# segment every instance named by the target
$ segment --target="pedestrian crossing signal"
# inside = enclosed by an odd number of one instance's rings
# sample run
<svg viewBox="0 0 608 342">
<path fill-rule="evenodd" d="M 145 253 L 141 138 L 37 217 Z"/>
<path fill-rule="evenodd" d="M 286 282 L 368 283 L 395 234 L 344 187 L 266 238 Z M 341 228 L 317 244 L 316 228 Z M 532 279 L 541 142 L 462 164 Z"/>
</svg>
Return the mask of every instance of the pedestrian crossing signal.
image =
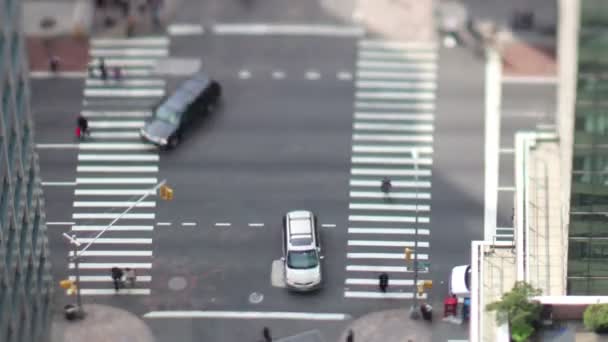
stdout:
<svg viewBox="0 0 608 342">
<path fill-rule="evenodd" d="M 162 185 L 159 190 L 159 194 L 162 199 L 165 200 L 172 200 L 173 198 L 173 189 L 166 185 Z"/>
</svg>

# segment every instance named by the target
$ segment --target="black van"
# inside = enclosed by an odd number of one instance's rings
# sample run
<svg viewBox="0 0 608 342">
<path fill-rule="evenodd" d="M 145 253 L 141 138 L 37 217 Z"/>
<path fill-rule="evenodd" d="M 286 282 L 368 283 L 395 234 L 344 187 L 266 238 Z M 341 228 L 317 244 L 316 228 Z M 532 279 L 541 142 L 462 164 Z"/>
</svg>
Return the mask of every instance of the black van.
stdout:
<svg viewBox="0 0 608 342">
<path fill-rule="evenodd" d="M 185 82 L 169 97 L 164 100 L 155 108 L 153 118 L 140 130 L 140 134 L 143 139 L 164 148 L 175 148 L 179 143 L 182 135 L 184 131 L 190 123 L 212 110 L 219 102 L 221 95 L 221 87 L 219 83 L 202 73 L 198 73 Z"/>
</svg>

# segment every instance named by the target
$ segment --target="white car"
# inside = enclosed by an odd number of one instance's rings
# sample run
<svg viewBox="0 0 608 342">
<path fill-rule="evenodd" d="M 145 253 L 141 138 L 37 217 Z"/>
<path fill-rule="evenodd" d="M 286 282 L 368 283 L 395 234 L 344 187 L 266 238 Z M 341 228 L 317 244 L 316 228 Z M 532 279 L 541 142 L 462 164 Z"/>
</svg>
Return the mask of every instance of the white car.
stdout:
<svg viewBox="0 0 608 342">
<path fill-rule="evenodd" d="M 320 254 L 321 248 L 315 216 L 310 211 L 301 210 L 288 212 L 285 216 L 283 223 L 283 256 L 281 259 L 284 264 L 284 274 L 286 286 L 291 290 L 302 291 L 307 291 L 316 289 L 320 287 L 322 282 L 321 261 L 322 257 Z"/>
<path fill-rule="evenodd" d="M 450 294 L 455 295 L 458 297 L 469 297 L 470 294 L 471 269 L 470 265 L 463 265 L 461 266 L 457 266 L 452 269 L 450 280 Z"/>
</svg>

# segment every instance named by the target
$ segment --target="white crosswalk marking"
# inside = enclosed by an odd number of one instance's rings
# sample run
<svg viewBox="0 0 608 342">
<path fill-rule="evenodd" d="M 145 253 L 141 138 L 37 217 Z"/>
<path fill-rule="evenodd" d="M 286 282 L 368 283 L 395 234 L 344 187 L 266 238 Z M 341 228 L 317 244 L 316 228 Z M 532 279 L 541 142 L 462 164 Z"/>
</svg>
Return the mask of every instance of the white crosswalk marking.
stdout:
<svg viewBox="0 0 608 342">
<path fill-rule="evenodd" d="M 151 289 L 147 287 L 151 282 L 153 232 L 155 224 L 156 195 L 151 189 L 157 184 L 159 156 L 157 147 L 151 144 L 140 142 L 139 129 L 144 126 L 144 121 L 153 115 L 148 102 L 157 101 L 165 94 L 166 81 L 154 75 L 153 70 L 159 59 L 167 57 L 169 40 L 165 37 L 120 38 L 92 39 L 89 53 L 91 57 L 91 69 L 85 83 L 82 116 L 89 120 L 90 136 L 83 142 L 76 144 L 78 151 L 77 178 L 75 184 L 71 230 L 82 245 L 91 243 L 90 247 L 80 255 L 79 262 L 81 295 L 86 296 L 129 295 L 151 295 Z M 136 284 L 135 288 L 121 288 L 115 292 L 109 270 L 113 267 L 136 269 Z M 123 76 L 120 80 L 101 79 L 98 64 L 102 57 L 108 67 L 122 66 Z M 74 264 L 69 262 L 70 279 L 75 279 Z M 120 219 L 108 229 L 108 224 L 115 219 Z M 124 210 L 133 206 L 132 211 L 123 214 Z M 150 195 L 143 200 L 136 202 L 143 195 Z M 117 107 L 116 103 L 124 103 L 125 107 Z M 105 230 L 104 234 L 95 239 L 96 235 Z"/>
<path fill-rule="evenodd" d="M 430 257 L 430 195 L 433 158 L 433 144 L 437 59 L 437 46 L 433 43 L 415 43 L 362 39 L 358 43 L 358 56 L 355 85 L 350 186 L 349 197 L 348 236 L 346 258 L 346 273 L 344 297 L 352 300 L 367 299 L 379 300 L 390 299 L 412 300 L 417 292 L 414 282 L 414 263 L 406 263 L 404 249 L 412 249 L 412 257 L 418 261 L 418 274 L 428 274 Z M 378 275 L 384 272 L 389 275 L 389 286 L 386 293 L 378 290 Z M 385 193 L 381 188 L 382 181 L 386 176 L 390 179 L 391 188 Z M 420 298 L 427 298 L 424 293 Z"/>
</svg>

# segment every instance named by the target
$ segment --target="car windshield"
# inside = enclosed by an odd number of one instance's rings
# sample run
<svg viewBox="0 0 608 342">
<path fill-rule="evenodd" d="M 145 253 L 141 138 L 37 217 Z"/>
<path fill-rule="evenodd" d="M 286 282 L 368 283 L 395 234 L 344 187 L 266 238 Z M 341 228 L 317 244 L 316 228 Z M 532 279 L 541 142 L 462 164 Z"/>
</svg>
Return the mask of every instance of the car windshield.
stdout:
<svg viewBox="0 0 608 342">
<path fill-rule="evenodd" d="M 313 249 L 314 250 L 298 251 L 293 251 L 288 253 L 287 259 L 287 263 L 290 268 L 297 269 L 307 269 L 317 267 L 318 263 L 317 252 Z"/>
<path fill-rule="evenodd" d="M 165 121 L 174 125 L 177 125 L 179 119 L 177 114 L 173 111 L 163 106 L 162 106 L 157 109 L 155 117 L 160 120 Z"/>
</svg>

